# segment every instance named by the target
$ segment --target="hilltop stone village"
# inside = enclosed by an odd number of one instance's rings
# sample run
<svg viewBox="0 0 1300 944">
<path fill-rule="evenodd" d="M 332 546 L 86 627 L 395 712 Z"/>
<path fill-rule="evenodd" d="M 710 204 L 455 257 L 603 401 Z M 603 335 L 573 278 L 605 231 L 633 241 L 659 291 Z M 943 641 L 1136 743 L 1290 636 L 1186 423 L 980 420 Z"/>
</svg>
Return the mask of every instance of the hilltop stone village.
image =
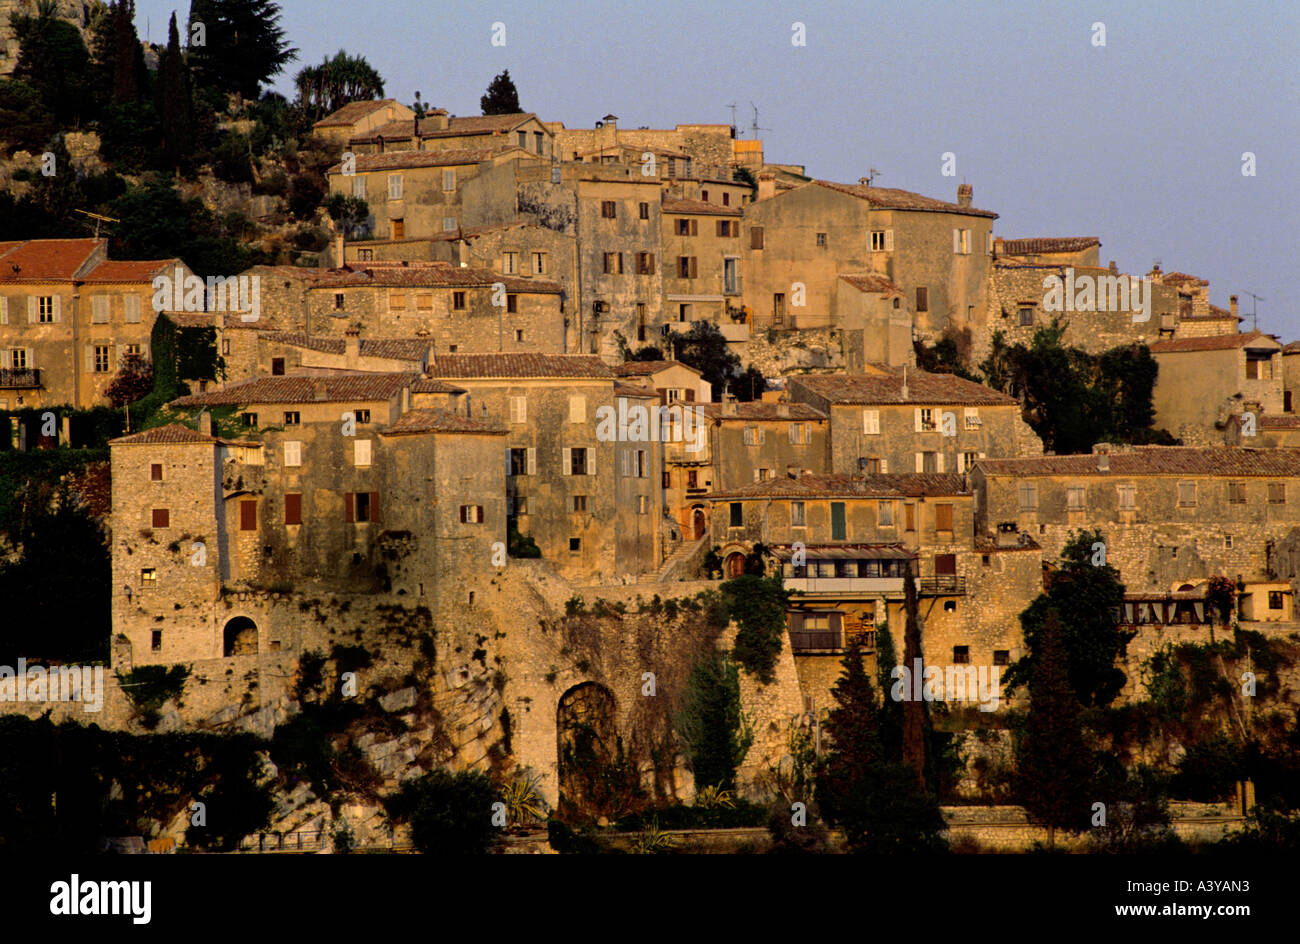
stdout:
<svg viewBox="0 0 1300 944">
<path fill-rule="evenodd" d="M 1206 280 L 1182 272 L 1121 273 L 1096 236 L 1003 237 L 968 183 L 939 196 L 815 177 L 803 165 L 770 163 L 761 142 L 720 124 L 627 129 L 614 114 L 579 129 L 531 113 L 462 117 L 384 99 L 351 103 L 315 124 L 316 139 L 337 153 L 328 191 L 364 201 L 370 214 L 354 234 L 341 227 L 314 266 L 256 265 L 196 309 L 168 287 L 195 275 L 185 258 L 111 259 L 104 237 L 0 242 L 0 410 L 49 409 L 57 427 L 38 436 L 14 420 L 12 448 L 36 451 L 69 442 L 61 411 L 105 406 L 108 388 L 128 356 L 148 360 L 160 318 L 182 331 L 210 331 L 222 367 L 167 405 L 165 420 L 110 441 L 112 641 L 101 727 L 139 730 L 139 714 L 119 680 L 142 666 L 187 666 L 184 689 L 163 706 L 159 730 L 253 731 L 269 737 L 302 707 L 306 663 L 321 652 L 403 728 L 355 739 L 388 788 L 433 768 L 533 771 L 547 804 L 581 792 L 562 758 L 590 730 L 658 796 L 688 802 L 696 791 L 684 758 L 657 753 L 699 654 L 731 647 L 737 626 L 710 626 L 689 602 L 746 572 L 779 577 L 789 594 L 783 643 L 770 681 L 740 673 L 741 705 L 753 734 L 736 786 L 749 797 L 791 764 L 791 739 L 822 724 L 847 646 L 857 643 L 873 666 L 879 627 L 903 631 L 905 583 L 915 577 L 926 666 L 1008 668 L 1025 654 L 1019 615 L 1040 594 L 1073 534 L 1097 530 L 1126 590 L 1118 622 L 1129 632 L 1126 700 L 1144 697 L 1144 662 L 1166 645 L 1212 638 L 1211 579 L 1226 576 L 1236 588 L 1234 620 L 1271 638 L 1294 635 L 1300 537 L 1300 346 L 1243 326 L 1236 294 L 1215 306 Z M 1065 343 L 1092 353 L 1140 344 L 1155 358 L 1154 421 L 1181 445 L 1095 444 L 1089 454 L 1053 455 L 1007 392 L 919 364 L 918 352 L 943 341 L 974 365 L 1001 344 L 1025 343 L 1059 318 Z M 676 340 L 700 324 L 716 329 L 731 353 L 766 376 L 766 389 L 741 392 L 678 359 Z M 364 833 L 375 814 L 363 801 L 332 814 L 303 786 L 276 813 L 285 830 L 344 814 Z M 1008 710 L 1021 695 L 939 686 L 950 710 Z M 79 720 L 80 705 L 10 703 L 4 711 Z M 1078 306 L 1069 291 L 1084 278 L 1098 289 Z"/>
</svg>

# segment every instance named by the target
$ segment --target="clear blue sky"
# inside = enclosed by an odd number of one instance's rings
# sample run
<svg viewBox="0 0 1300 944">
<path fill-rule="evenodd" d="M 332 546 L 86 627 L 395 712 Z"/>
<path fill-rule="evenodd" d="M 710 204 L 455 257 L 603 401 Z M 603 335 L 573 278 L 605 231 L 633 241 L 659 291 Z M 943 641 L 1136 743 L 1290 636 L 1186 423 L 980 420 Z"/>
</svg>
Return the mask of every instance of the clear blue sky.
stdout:
<svg viewBox="0 0 1300 944">
<path fill-rule="evenodd" d="M 1243 313 L 1251 310 L 1250 290 L 1261 297 L 1259 327 L 1289 340 L 1300 338 L 1300 173 L 1300 4 L 1292 2 L 963 2 L 738 2 L 699 4 L 680 0 L 634 2 L 445 4 L 416 0 L 282 0 L 283 24 L 300 57 L 275 85 L 289 95 L 295 70 L 341 48 L 366 57 L 386 79 L 386 94 L 410 104 L 417 88 L 425 100 L 460 115 L 479 114 L 478 99 L 495 73 L 508 67 L 525 109 L 572 127 L 585 127 L 612 111 L 624 127 L 669 127 L 678 122 L 730 122 L 733 101 L 746 138 L 756 102 L 767 161 L 804 164 L 812 176 L 851 182 L 878 167 L 877 183 L 951 200 L 961 179 L 973 184 L 976 205 L 1000 213 L 994 233 L 1004 236 L 1098 235 L 1103 262 L 1115 259 L 1122 270 L 1143 274 L 1153 262 L 1210 279 L 1211 301 L 1226 307 L 1228 294 L 1239 293 Z M 173 8 L 185 22 L 189 0 L 136 0 L 140 34 L 162 43 Z M 958 178 L 942 177 L 940 155 L 956 154 Z M 1257 176 L 1243 177 L 1241 154 L 1256 154 Z M 491 46 L 492 23 L 506 24 L 506 46 Z M 806 47 L 791 45 L 794 22 L 806 24 Z M 1093 22 L 1105 23 L 1105 48 L 1092 46 Z"/>
</svg>

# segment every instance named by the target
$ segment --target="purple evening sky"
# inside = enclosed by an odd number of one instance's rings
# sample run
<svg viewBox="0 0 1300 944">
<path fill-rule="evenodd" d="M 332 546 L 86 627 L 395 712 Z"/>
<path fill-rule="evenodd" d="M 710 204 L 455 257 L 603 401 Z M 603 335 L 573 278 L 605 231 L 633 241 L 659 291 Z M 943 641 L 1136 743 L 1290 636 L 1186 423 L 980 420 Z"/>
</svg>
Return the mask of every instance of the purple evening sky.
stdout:
<svg viewBox="0 0 1300 944">
<path fill-rule="evenodd" d="M 1102 240 L 1101 258 L 1140 275 L 1154 262 L 1209 279 L 1214 305 L 1237 293 L 1245 314 L 1258 294 L 1259 327 L 1289 340 L 1300 337 L 1300 288 L 1293 279 L 1300 239 L 1300 4 L 1268 2 L 1006 2 L 734 3 L 656 2 L 435 4 L 413 0 L 282 0 L 283 24 L 300 57 L 275 84 L 289 95 L 296 70 L 342 48 L 365 57 L 385 77 L 387 94 L 409 104 L 415 95 L 459 115 L 479 114 L 478 99 L 495 73 L 508 67 L 525 110 L 581 128 L 612 111 L 624 127 L 669 127 L 678 122 L 730 122 L 732 102 L 746 138 L 756 102 L 767 161 L 804 164 L 811 175 L 851 183 L 878 167 L 877 183 L 954 201 L 961 180 L 973 184 L 976 205 L 1000 213 L 994 232 L 1005 237 L 1096 235 Z M 188 16 L 188 0 L 136 0 L 141 36 L 164 43 L 168 15 Z M 956 154 L 957 179 L 941 175 L 941 154 Z M 1242 176 L 1242 154 L 1256 154 L 1257 176 Z M 505 46 L 491 45 L 492 24 L 506 24 Z M 795 22 L 806 26 L 806 47 L 791 45 Z M 1096 21 L 1105 24 L 1105 48 L 1092 45 Z"/>
</svg>

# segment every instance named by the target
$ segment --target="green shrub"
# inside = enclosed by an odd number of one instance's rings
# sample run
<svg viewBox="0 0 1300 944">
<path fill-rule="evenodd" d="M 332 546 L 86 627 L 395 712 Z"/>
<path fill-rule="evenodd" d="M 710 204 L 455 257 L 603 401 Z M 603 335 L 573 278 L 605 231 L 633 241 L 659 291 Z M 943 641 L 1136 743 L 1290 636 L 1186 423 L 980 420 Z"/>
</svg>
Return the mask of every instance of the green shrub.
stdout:
<svg viewBox="0 0 1300 944">
<path fill-rule="evenodd" d="M 479 772 L 452 773 L 445 770 L 435 770 L 404 784 L 399 792 L 387 801 L 388 812 L 396 822 L 410 822 L 413 843 L 424 854 L 461 855 L 486 853 L 496 840 L 497 830 L 492 824 L 493 803 L 497 801 L 497 792 L 488 778 Z"/>
</svg>

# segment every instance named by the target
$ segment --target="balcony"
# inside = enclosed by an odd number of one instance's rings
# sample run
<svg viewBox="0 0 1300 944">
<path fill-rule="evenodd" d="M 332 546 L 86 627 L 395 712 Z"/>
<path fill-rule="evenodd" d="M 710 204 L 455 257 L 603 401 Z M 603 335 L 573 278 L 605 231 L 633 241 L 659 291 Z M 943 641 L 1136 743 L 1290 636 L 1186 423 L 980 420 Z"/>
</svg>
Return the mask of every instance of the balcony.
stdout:
<svg viewBox="0 0 1300 944">
<path fill-rule="evenodd" d="M 785 589 L 802 593 L 881 593 L 902 594 L 904 590 L 904 578 L 900 577 L 785 577 L 784 582 Z"/>
<path fill-rule="evenodd" d="M 874 629 L 868 630 L 789 630 L 792 652 L 842 652 L 846 643 L 857 641 L 864 652 L 875 652 L 876 634 Z"/>
<path fill-rule="evenodd" d="M 947 575 L 917 578 L 918 594 L 923 595 L 944 595 L 959 594 L 964 595 L 966 591 L 966 580 L 965 576 Z"/>
<path fill-rule="evenodd" d="M 0 388 L 7 389 L 32 389 L 41 388 L 40 369 L 17 369 L 5 368 L 0 370 Z"/>
</svg>

